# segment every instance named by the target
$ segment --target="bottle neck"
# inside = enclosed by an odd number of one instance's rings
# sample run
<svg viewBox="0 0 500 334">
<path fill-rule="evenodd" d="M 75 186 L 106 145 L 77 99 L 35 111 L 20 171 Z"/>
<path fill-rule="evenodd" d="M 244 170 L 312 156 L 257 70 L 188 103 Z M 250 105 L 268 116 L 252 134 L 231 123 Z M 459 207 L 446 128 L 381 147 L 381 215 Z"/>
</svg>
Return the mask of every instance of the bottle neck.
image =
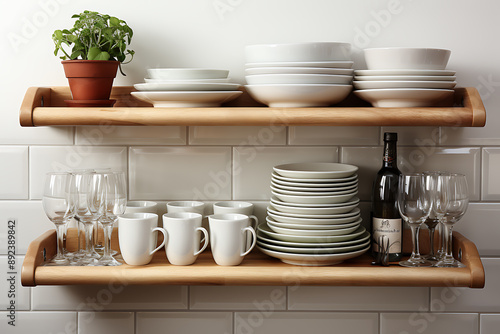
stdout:
<svg viewBox="0 0 500 334">
<path fill-rule="evenodd" d="M 384 146 L 384 148 L 383 167 L 390 168 L 397 168 L 397 150 L 396 141 L 385 141 Z"/>
</svg>

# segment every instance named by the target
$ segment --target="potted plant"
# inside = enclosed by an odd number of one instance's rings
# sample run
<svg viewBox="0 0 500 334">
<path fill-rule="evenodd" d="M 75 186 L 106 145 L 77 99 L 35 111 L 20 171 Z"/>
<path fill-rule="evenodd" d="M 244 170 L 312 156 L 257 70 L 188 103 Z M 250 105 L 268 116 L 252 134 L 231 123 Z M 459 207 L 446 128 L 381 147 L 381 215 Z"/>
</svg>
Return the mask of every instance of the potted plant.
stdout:
<svg viewBox="0 0 500 334">
<path fill-rule="evenodd" d="M 64 55 L 60 57 L 68 80 L 73 99 L 65 101 L 72 106 L 112 106 L 115 101 L 109 99 L 113 82 L 118 69 L 124 75 L 120 65 L 128 63 L 133 59 L 134 51 L 126 48 L 130 44 L 133 32 L 126 22 L 115 17 L 85 10 L 83 13 L 71 16 L 77 19 L 72 29 L 56 30 L 52 36 L 55 46 L 54 56 L 62 51 Z M 72 47 L 71 52 L 67 52 L 62 45 Z M 131 58 L 126 62 L 124 62 L 129 54 Z"/>
</svg>

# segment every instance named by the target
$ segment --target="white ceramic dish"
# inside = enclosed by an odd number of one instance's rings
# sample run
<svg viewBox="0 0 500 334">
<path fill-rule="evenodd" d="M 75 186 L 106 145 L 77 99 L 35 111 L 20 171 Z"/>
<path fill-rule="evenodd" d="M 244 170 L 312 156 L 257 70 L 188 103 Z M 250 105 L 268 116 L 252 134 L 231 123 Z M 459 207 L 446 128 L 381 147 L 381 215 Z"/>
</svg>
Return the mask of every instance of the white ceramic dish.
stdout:
<svg viewBox="0 0 500 334">
<path fill-rule="evenodd" d="M 333 225 L 315 224 L 306 224 L 284 223 L 273 220 L 271 217 L 267 217 L 266 221 L 270 227 L 275 226 L 281 228 L 293 229 L 304 230 L 333 230 L 349 228 L 355 226 L 359 226 L 362 220 L 360 219 L 350 223 Z"/>
<path fill-rule="evenodd" d="M 299 192 L 310 192 L 314 193 L 321 192 L 328 192 L 349 191 L 357 189 L 357 181 L 350 185 L 346 185 L 339 183 L 340 186 L 336 187 L 309 187 L 293 186 L 289 186 L 278 183 L 271 179 L 271 185 L 278 190 L 285 190 Z"/>
<path fill-rule="evenodd" d="M 271 190 L 276 193 L 295 196 L 331 196 L 342 195 L 357 191 L 357 186 L 346 190 L 340 191 L 317 192 L 301 191 L 293 191 L 281 189 L 279 189 L 273 186 L 270 186 Z"/>
<path fill-rule="evenodd" d="M 346 260 L 357 257 L 363 254 L 370 249 L 370 245 L 360 250 L 355 251 L 351 252 L 334 254 L 298 254 L 274 251 L 257 245 L 256 249 L 257 248 L 265 254 L 269 256 L 274 257 L 279 259 L 283 262 L 289 264 L 295 265 L 310 266 L 326 266 L 333 265 L 341 263 Z"/>
<path fill-rule="evenodd" d="M 292 229 L 279 227 L 273 224 L 268 223 L 268 225 L 274 232 L 288 235 L 301 236 L 334 236 L 345 235 L 353 232 L 360 226 L 358 225 L 352 227 L 341 229 L 322 230 L 312 229 L 300 230 L 302 229 Z"/>
<path fill-rule="evenodd" d="M 278 240 L 273 238 L 258 230 L 257 233 L 257 238 L 262 242 L 269 244 L 278 245 L 287 247 L 311 249 L 326 248 L 342 247 L 361 244 L 367 241 L 370 242 L 370 233 L 366 231 L 360 235 L 350 240 L 325 243 L 321 243 L 315 242 L 311 243 L 301 242 L 294 242 Z"/>
<path fill-rule="evenodd" d="M 386 70 L 355 70 L 354 72 L 356 76 L 372 76 L 370 75 L 379 76 L 395 75 L 426 76 L 454 76 L 456 73 L 456 71 L 448 70 L 430 70 L 408 69 L 388 69 Z"/>
<path fill-rule="evenodd" d="M 353 65 L 353 61 L 319 61 L 315 62 L 269 62 L 247 63 L 245 64 L 246 68 L 261 67 L 314 67 L 337 68 L 343 68 L 350 69 Z"/>
<path fill-rule="evenodd" d="M 307 214 L 295 213 L 283 212 L 276 208 L 274 203 L 271 203 L 267 208 L 267 212 L 272 214 L 277 215 L 294 218 L 309 218 L 328 219 L 332 219 L 345 218 L 355 216 L 359 216 L 360 212 L 360 209 L 356 207 L 349 211 L 344 213 L 334 214 Z"/>
<path fill-rule="evenodd" d="M 271 203 L 273 206 L 275 208 L 285 216 L 296 215 L 302 215 L 307 217 L 302 218 L 312 218 L 307 215 L 331 215 L 348 213 L 357 208 L 359 203 L 359 199 L 355 198 L 358 199 L 349 203 L 351 204 L 341 203 L 344 205 L 336 206 L 314 207 L 307 206 L 301 207 L 292 205 L 288 205 L 288 203 L 271 199 Z"/>
<path fill-rule="evenodd" d="M 254 67 L 245 69 L 245 73 L 248 75 L 278 74 L 307 74 L 330 75 L 345 75 L 352 76 L 354 71 L 353 69 L 332 68 L 320 67 L 317 68 L 313 67 Z"/>
<path fill-rule="evenodd" d="M 273 167 L 273 171 L 282 176 L 290 178 L 307 179 L 320 179 L 345 178 L 354 175 L 357 171 L 359 167 L 352 165 L 339 163 L 321 162 L 313 162 L 309 163 L 305 162 L 306 163 L 294 163 L 278 165 Z"/>
<path fill-rule="evenodd" d="M 239 84 L 227 83 L 140 83 L 133 86 L 140 91 L 236 91 L 240 86 Z"/>
<path fill-rule="evenodd" d="M 274 232 L 265 224 L 261 224 L 256 228 L 261 232 L 275 239 L 292 242 L 319 243 L 330 243 L 334 242 L 347 241 L 355 239 L 362 235 L 366 230 L 362 225 L 355 231 L 349 234 L 344 235 L 328 236 L 310 236 L 292 235 L 288 235 Z"/>
<path fill-rule="evenodd" d="M 456 80 L 456 76 L 413 76 L 399 75 L 401 76 L 393 75 L 388 75 L 386 76 L 354 76 L 354 81 L 448 81 L 452 82 Z"/>
<path fill-rule="evenodd" d="M 342 84 L 344 85 L 351 84 L 352 80 L 352 76 L 346 75 L 335 75 L 313 74 L 263 74 L 261 75 L 247 75 L 245 78 L 249 85 L 274 84 Z"/>
<path fill-rule="evenodd" d="M 200 91 L 184 92 L 180 91 L 176 92 L 131 92 L 132 96 L 138 99 L 152 104 L 156 107 L 218 107 L 223 103 L 234 99 L 241 95 L 242 91 L 221 91 L 217 92 L 209 91 Z"/>
<path fill-rule="evenodd" d="M 377 89 L 400 88 L 413 88 L 436 89 L 452 89 L 456 86 L 457 82 L 455 81 L 354 81 L 353 84 L 356 89 Z"/>
<path fill-rule="evenodd" d="M 357 176 L 356 174 L 351 176 L 346 177 L 334 178 L 304 178 L 288 177 L 280 175 L 273 171 L 272 175 L 272 179 L 277 180 L 285 181 L 285 182 L 308 183 L 314 183 L 320 185 L 330 183 L 342 183 L 357 180 Z"/>
<path fill-rule="evenodd" d="M 355 215 L 346 217 L 338 218 L 309 218 L 293 217 L 277 214 L 268 211 L 268 220 L 270 216 L 273 220 L 278 222 L 291 224 L 310 225 L 330 225 L 345 224 L 355 222 L 361 219 L 359 213 Z"/>
<path fill-rule="evenodd" d="M 339 195 L 325 196 L 301 196 L 287 195 L 271 191 L 272 194 L 277 197 L 281 200 L 285 202 L 293 203 L 314 204 L 333 204 L 346 202 L 352 198 L 357 195 L 357 191 L 351 193 Z"/>
<path fill-rule="evenodd" d="M 355 197 L 354 197 L 348 201 L 336 203 L 296 203 L 283 201 L 278 198 L 279 197 L 273 196 L 271 198 L 271 202 L 274 203 L 285 205 L 293 207 L 310 208 L 338 208 L 343 207 L 346 205 L 358 204 L 359 202 L 359 198 Z"/>
<path fill-rule="evenodd" d="M 364 100 L 370 102 L 375 107 L 386 107 L 390 108 L 395 107 L 403 108 L 420 107 L 430 107 L 435 106 L 436 103 L 446 99 L 452 98 L 455 90 L 425 89 L 374 89 L 372 90 L 358 90 L 353 92 L 358 96 Z"/>
<path fill-rule="evenodd" d="M 386 48 L 373 48 L 363 49 L 368 70 L 397 69 L 417 69 L 440 70 L 444 70 L 446 67 L 452 51 L 446 49 L 428 48 L 396 47 L 390 47 Z"/>
<path fill-rule="evenodd" d="M 182 80 L 212 79 L 223 79 L 228 77 L 229 71 L 227 70 L 214 69 L 192 68 L 157 68 L 153 69 L 147 69 L 148 76 L 153 79 Z"/>
<path fill-rule="evenodd" d="M 334 183 L 328 183 L 320 182 L 314 183 L 298 182 L 294 182 L 284 181 L 279 179 L 275 177 L 274 172 L 271 178 L 271 182 L 275 184 L 273 185 L 284 187 L 285 189 L 289 189 L 286 187 L 297 188 L 337 188 L 355 186 L 359 183 L 357 179 L 350 181 Z M 293 188 L 288 190 L 294 190 Z"/>
<path fill-rule="evenodd" d="M 282 252 L 298 254 L 330 254 L 343 253 L 350 252 L 366 248 L 370 244 L 369 240 L 359 244 L 355 245 L 339 247 L 323 248 L 310 248 L 296 247 L 298 248 L 290 247 L 280 246 L 269 243 L 264 242 L 262 239 L 258 239 L 257 244 L 259 246 L 271 250 Z"/>
<path fill-rule="evenodd" d="M 323 107 L 332 105 L 340 102 L 348 96 L 352 89 L 352 85 L 331 85 L 323 84 L 311 85 L 313 84 L 293 85 L 247 85 L 245 86 L 250 95 L 256 100 L 271 107 L 293 107 L 297 108 L 308 107 Z"/>
<path fill-rule="evenodd" d="M 167 83 L 172 84 L 201 83 L 226 83 L 230 82 L 231 78 L 211 79 L 189 79 L 183 80 L 175 79 L 171 80 L 165 79 L 160 79 L 144 78 L 145 82 L 148 83 Z"/>
<path fill-rule="evenodd" d="M 309 42 L 305 43 L 273 44 L 250 45 L 245 47 L 245 60 L 250 63 L 267 62 L 305 62 L 328 61 L 336 60 L 345 61 L 351 59 L 351 45 L 348 43 L 332 42 Z"/>
</svg>

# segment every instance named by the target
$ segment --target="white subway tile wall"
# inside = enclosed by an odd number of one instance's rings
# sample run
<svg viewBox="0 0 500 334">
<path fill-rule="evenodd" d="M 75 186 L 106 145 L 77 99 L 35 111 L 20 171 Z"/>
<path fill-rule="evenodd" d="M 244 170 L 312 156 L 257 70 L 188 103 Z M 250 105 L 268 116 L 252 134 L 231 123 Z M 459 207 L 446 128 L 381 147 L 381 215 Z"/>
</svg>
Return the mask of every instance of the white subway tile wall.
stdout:
<svg viewBox="0 0 500 334">
<path fill-rule="evenodd" d="M 136 1 L 122 0 L 118 9 L 102 1 L 86 0 L 86 6 L 124 19 L 134 30 L 135 60 L 122 68 L 128 76 L 117 75 L 115 86 L 129 86 L 143 81 L 148 67 L 196 67 L 229 69 L 231 80 L 244 84 L 244 48 L 247 44 L 339 40 L 351 42 L 355 69 L 366 69 L 363 50 L 369 47 L 429 45 L 453 50 L 447 69 L 456 70 L 459 87 L 477 87 L 488 113 L 486 126 L 481 128 L 364 126 L 335 127 L 319 126 L 172 126 L 164 127 L 106 126 L 79 126 L 20 128 L 18 111 L 29 86 L 68 86 L 59 59 L 53 55 L 52 30 L 69 27 L 70 16 L 83 10 L 78 1 L 9 1 L 9 9 L 1 12 L 0 26 L 5 38 L 0 41 L 4 64 L 1 86 L 3 94 L 0 128 L 0 278 L 0 333 L 13 334 L 38 333 L 69 334 L 106 333 L 141 334 L 158 333 L 253 334 L 278 333 L 344 333 L 385 334 L 420 333 L 497 334 L 500 323 L 500 221 L 500 146 L 499 123 L 500 88 L 499 45 L 495 32 L 500 31 L 500 2 L 482 0 L 457 3 L 453 0 L 389 1 L 319 1 L 313 5 L 305 0 L 277 1 L 192 1 L 149 1 L 146 7 Z M 402 171 L 438 169 L 465 173 L 469 182 L 471 202 L 467 213 L 454 228 L 476 243 L 486 269 L 486 285 L 484 289 L 421 287 L 378 287 L 160 286 L 122 286 L 119 281 L 99 286 L 20 286 L 20 264 L 30 242 L 44 232 L 55 228 L 42 211 L 41 198 L 44 173 L 55 170 L 107 167 L 127 171 L 129 179 L 129 200 L 154 200 L 160 203 L 159 214 L 166 212 L 165 201 L 200 199 L 210 204 L 220 200 L 243 200 L 255 203 L 254 213 L 263 222 L 270 194 L 269 186 L 272 166 L 283 163 L 306 161 L 337 161 L 359 165 L 359 194 L 364 225 L 368 226 L 373 176 L 381 165 L 383 134 L 386 130 L 399 133 L 399 163 Z M 8 220 L 16 219 L 17 274 L 14 299 L 8 297 L 7 250 Z M 400 110 L 384 110 L 388 125 L 393 113 Z M 15 302 L 15 316 L 6 308 Z M 456 24 L 457 18 L 466 19 L 468 24 Z M 13 316 L 15 327 L 8 323 Z"/>
</svg>

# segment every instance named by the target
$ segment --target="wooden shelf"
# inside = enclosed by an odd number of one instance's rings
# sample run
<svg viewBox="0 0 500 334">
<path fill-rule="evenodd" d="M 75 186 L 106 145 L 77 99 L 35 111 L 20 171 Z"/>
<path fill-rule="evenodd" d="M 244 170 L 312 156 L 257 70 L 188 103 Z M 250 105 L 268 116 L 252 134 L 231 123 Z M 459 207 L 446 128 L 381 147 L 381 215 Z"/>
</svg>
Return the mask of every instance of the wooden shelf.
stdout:
<svg viewBox="0 0 500 334">
<path fill-rule="evenodd" d="M 64 100 L 71 99 L 69 87 L 32 87 L 27 90 L 20 111 L 20 125 L 25 126 L 67 126 L 90 125 L 164 126 L 264 126 L 268 125 L 285 126 L 313 125 L 332 126 L 437 126 L 460 127 L 483 127 L 486 121 L 486 112 L 480 96 L 476 89 L 471 87 L 455 89 L 454 101 L 442 101 L 443 106 L 428 108 L 374 108 L 352 95 L 336 107 L 314 108 L 269 108 L 258 104 L 244 92 L 241 97 L 220 108 L 154 108 L 148 104 L 137 100 L 130 95 L 133 86 L 113 87 L 111 98 L 118 100 L 114 107 L 70 108 L 65 106 Z"/>
<path fill-rule="evenodd" d="M 318 267 L 306 267 L 289 265 L 267 256 L 256 250 L 249 254 L 239 266 L 220 266 L 216 265 L 210 252 L 206 251 L 199 256 L 195 264 L 188 266 L 174 266 L 169 264 L 163 249 L 156 253 L 151 263 L 145 266 L 130 266 L 125 264 L 117 267 L 95 267 L 43 266 L 44 256 L 51 258 L 55 253 L 56 238 L 55 231 L 48 231 L 35 240 L 30 244 L 23 264 L 21 278 L 23 286 L 54 285 L 107 284 L 111 282 L 134 285 L 154 284 L 177 285 L 295 285 L 356 286 L 454 286 L 477 288 L 484 288 L 485 274 L 476 246 L 462 235 L 455 232 L 453 241 L 455 257 L 461 255 L 461 259 L 467 268 L 405 268 L 394 264 L 388 267 L 374 266 L 370 265 L 372 259 L 367 254 L 334 266 Z M 68 249 L 75 249 L 76 231 L 70 230 L 67 243 Z M 405 236 L 405 250 L 411 247 L 410 236 L 408 232 Z M 112 238 L 112 248 L 118 249 L 116 229 Z M 423 253 L 428 247 L 425 234 L 421 236 Z"/>
</svg>

